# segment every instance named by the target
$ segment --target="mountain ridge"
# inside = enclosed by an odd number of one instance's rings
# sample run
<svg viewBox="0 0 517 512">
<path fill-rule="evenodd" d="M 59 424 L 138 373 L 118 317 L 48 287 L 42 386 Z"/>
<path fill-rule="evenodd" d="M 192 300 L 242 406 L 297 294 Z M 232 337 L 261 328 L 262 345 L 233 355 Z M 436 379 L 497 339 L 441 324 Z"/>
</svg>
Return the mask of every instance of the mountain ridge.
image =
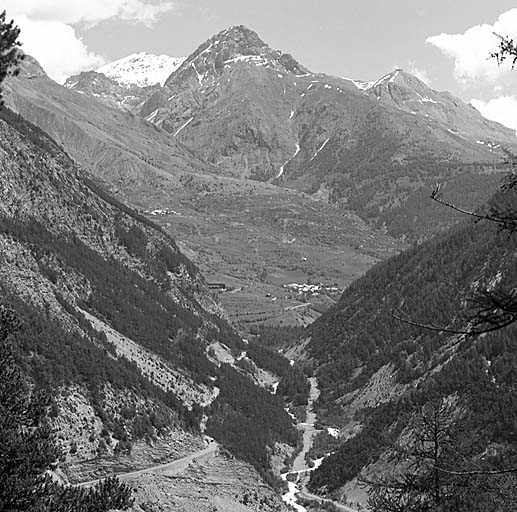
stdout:
<svg viewBox="0 0 517 512">
<path fill-rule="evenodd" d="M 396 70 L 373 83 L 370 89 L 362 90 L 350 80 L 310 72 L 289 55 L 272 49 L 254 32 L 241 25 L 220 32 L 198 47 L 167 80 L 165 86 L 146 91 L 140 88 L 134 98 L 126 103 L 129 108 L 170 135 L 166 145 L 178 145 L 178 168 L 196 172 L 195 180 L 207 181 L 206 175 L 218 176 L 218 181 L 226 178 L 267 183 L 292 189 L 352 212 L 374 227 L 396 237 L 425 238 L 456 222 L 422 199 L 439 182 L 454 200 L 460 199 L 467 208 L 486 200 L 497 187 L 498 176 L 507 168 L 507 150 L 514 151 L 516 140 L 513 131 L 486 120 L 475 110 L 448 94 L 434 91 L 412 75 Z M 93 86 L 102 77 L 91 72 L 84 89 L 77 92 L 119 107 L 126 100 L 116 92 L 119 85 L 108 82 L 106 97 Z M 42 97 L 38 105 L 26 106 L 23 113 L 58 138 L 63 138 L 47 120 L 39 121 L 31 111 L 48 102 Z M 129 144 L 138 147 L 136 131 L 129 129 L 122 136 L 132 133 Z M 187 180 L 182 171 L 179 177 L 171 177 L 176 188 Z M 28 87 L 18 89 L 27 98 L 39 94 Z M 143 156 L 146 160 L 157 161 L 145 148 Z M 114 155 L 115 169 L 126 169 Z M 66 102 L 87 102 L 70 96 Z M 63 94 L 54 86 L 51 94 L 58 96 Z M 82 145 L 74 151 L 82 159 Z M 159 160 L 161 176 L 164 163 Z M 148 170 L 146 163 L 136 165 Z M 125 171 L 119 175 L 124 181 Z"/>
<path fill-rule="evenodd" d="M 513 131 L 483 118 L 479 112 L 448 93 L 438 93 L 415 77 L 401 70 L 396 70 L 367 85 L 363 82 L 312 73 L 287 54 L 271 49 L 254 31 L 238 26 L 222 31 L 200 45 L 168 79 L 163 89 L 151 95 L 139 113 L 163 128 L 199 154 L 226 175 L 270 182 L 319 196 L 354 212 L 397 236 L 417 236 L 418 230 L 428 229 L 423 215 L 411 233 L 394 225 L 391 218 L 404 208 L 412 208 L 423 188 L 440 180 L 459 190 L 462 181 L 474 179 L 485 182 L 485 173 L 490 167 L 505 166 L 506 149 L 515 150 L 517 142 Z M 481 198 L 472 198 L 472 203 L 488 199 L 488 195 Z M 410 180 L 402 185 L 398 178 Z M 382 193 L 376 197 L 373 189 Z M 494 180 L 491 190 L 497 188 Z"/>
</svg>

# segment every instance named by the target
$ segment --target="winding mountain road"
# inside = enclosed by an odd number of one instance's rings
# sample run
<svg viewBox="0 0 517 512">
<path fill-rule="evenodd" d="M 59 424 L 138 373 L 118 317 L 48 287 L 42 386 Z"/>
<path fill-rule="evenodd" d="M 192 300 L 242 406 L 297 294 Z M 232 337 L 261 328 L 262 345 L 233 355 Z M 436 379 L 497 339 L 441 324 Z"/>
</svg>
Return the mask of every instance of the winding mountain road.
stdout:
<svg viewBox="0 0 517 512">
<path fill-rule="evenodd" d="M 206 448 L 197 451 L 185 457 L 166 463 L 131 472 L 113 475 L 111 476 L 116 476 L 123 482 L 131 480 L 140 475 L 149 473 L 167 475 L 175 475 L 185 470 L 193 461 L 206 460 L 215 456 L 219 445 L 216 441 L 211 441 Z M 76 487 L 90 487 L 105 479 L 106 478 L 102 478 L 76 484 Z"/>
</svg>

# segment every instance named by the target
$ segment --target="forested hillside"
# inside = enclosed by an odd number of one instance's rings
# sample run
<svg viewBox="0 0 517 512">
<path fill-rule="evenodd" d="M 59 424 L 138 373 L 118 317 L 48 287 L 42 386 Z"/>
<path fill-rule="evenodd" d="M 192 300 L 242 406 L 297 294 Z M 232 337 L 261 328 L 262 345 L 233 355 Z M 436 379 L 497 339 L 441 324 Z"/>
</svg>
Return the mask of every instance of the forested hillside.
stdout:
<svg viewBox="0 0 517 512">
<path fill-rule="evenodd" d="M 355 426 L 351 435 L 341 436 L 339 447 L 312 476 L 310 486 L 312 490 L 343 491 L 346 484 L 371 465 L 384 460 L 377 472 L 386 464 L 385 454 L 398 441 L 412 419 L 426 404 L 439 399 L 453 400 L 462 411 L 455 427 L 462 432 L 466 452 L 463 469 L 475 460 L 478 466 L 494 469 L 515 466 L 517 412 L 515 391 L 517 362 L 517 329 L 514 325 L 478 336 L 460 334 L 469 331 L 476 332 L 472 323 L 482 305 L 479 298 L 488 292 L 493 296 L 513 296 L 517 283 L 517 239 L 515 234 L 489 221 L 474 222 L 466 220 L 452 231 L 411 249 L 375 267 L 346 290 L 339 302 L 310 327 L 306 334 L 310 338 L 305 352 L 318 363 L 317 373 L 321 394 L 317 406 L 322 422 L 337 423 L 344 432 Z M 496 195 L 490 203 L 499 211 L 511 212 L 517 203 L 517 191 L 511 189 Z"/>
<path fill-rule="evenodd" d="M 0 284 L 2 304 L 13 309 L 22 325 L 15 344 L 35 385 L 50 392 L 53 400 L 51 419 L 65 453 L 65 466 L 89 459 L 129 453 L 137 442 L 189 436 L 195 446 L 203 414 L 219 419 L 222 410 L 236 413 L 225 420 L 234 437 L 214 428 L 213 435 L 229 447 L 242 446 L 235 452 L 265 474 L 275 441 L 296 444 L 296 435 L 279 399 L 256 387 L 248 378 L 208 357 L 207 346 L 216 341 L 237 354 L 244 347 L 242 340 L 226 322 L 195 266 L 180 252 L 172 239 L 157 227 L 107 195 L 77 169 L 71 159 L 44 132 L 5 108 L 0 113 L 0 163 L 2 167 L 2 186 L 0 190 Z M 256 434 L 256 416 L 262 418 L 260 453 L 242 448 L 244 441 Z M 237 387 L 257 396 L 252 410 L 242 407 L 232 390 Z M 189 450 L 187 444 L 177 449 Z"/>
</svg>

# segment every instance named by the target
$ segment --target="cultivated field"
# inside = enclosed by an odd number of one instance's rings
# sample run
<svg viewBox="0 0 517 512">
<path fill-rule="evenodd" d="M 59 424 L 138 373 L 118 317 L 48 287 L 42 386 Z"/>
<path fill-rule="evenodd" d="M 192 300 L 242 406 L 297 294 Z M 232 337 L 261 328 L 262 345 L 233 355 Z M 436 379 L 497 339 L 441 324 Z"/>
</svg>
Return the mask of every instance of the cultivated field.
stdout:
<svg viewBox="0 0 517 512">
<path fill-rule="evenodd" d="M 304 325 L 314 320 L 338 298 L 342 289 L 378 261 L 399 250 L 402 244 L 384 235 L 375 232 L 356 216 L 305 195 L 281 188 L 269 187 L 260 188 L 260 183 L 252 193 L 249 189 L 240 194 L 234 190 L 203 193 L 192 199 L 192 195 L 178 196 L 167 203 L 148 204 L 144 210 L 150 218 L 164 227 L 178 242 L 184 253 L 200 266 L 210 284 L 223 285 L 226 289 L 215 290 L 233 323 L 244 331 L 257 324 L 276 325 Z M 321 290 L 314 293 L 303 293 L 284 287 L 295 283 L 321 284 Z M 325 286 L 334 288 L 333 292 L 324 291 Z"/>
</svg>

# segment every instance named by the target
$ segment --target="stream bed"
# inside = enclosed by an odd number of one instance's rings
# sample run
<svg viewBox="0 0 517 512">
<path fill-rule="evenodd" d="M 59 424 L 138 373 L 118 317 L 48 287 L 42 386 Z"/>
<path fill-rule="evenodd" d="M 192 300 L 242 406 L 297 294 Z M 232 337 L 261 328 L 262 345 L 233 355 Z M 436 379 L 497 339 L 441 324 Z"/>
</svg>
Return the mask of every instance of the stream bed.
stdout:
<svg viewBox="0 0 517 512">
<path fill-rule="evenodd" d="M 306 508 L 298 503 L 296 495 L 303 490 L 305 478 L 310 472 L 315 470 L 321 465 L 323 458 L 314 461 L 313 467 L 308 467 L 305 457 L 312 445 L 313 439 L 317 432 L 315 428 L 316 415 L 314 411 L 313 405 L 319 396 L 316 377 L 309 378 L 310 384 L 310 390 L 306 417 L 306 421 L 297 425 L 298 429 L 303 431 L 303 442 L 302 449 L 298 454 L 293 463 L 291 470 L 281 475 L 282 480 L 286 481 L 288 486 L 288 492 L 282 496 L 283 501 L 294 508 L 299 512 L 306 512 Z"/>
<path fill-rule="evenodd" d="M 314 500 L 320 503 L 330 503 L 338 510 L 344 512 L 358 512 L 355 509 L 343 504 L 334 501 L 330 499 L 320 497 L 313 495 L 306 489 L 306 485 L 310 472 L 314 471 L 320 466 L 327 455 L 313 461 L 312 467 L 308 466 L 305 457 L 312 445 L 314 436 L 320 431 L 315 428 L 316 416 L 314 409 L 314 402 L 319 398 L 319 392 L 316 377 L 309 378 L 310 386 L 310 390 L 306 417 L 306 421 L 297 424 L 297 428 L 303 432 L 303 443 L 302 448 L 293 462 L 291 470 L 281 474 L 282 480 L 286 481 L 288 486 L 288 491 L 282 497 L 283 501 L 292 507 L 298 512 L 307 512 L 307 509 L 298 502 L 297 496 L 299 492 L 306 497 Z M 331 427 L 327 428 L 328 433 L 334 437 L 339 436 L 339 430 Z M 290 414 L 292 418 L 295 419 L 294 415 Z"/>
</svg>

